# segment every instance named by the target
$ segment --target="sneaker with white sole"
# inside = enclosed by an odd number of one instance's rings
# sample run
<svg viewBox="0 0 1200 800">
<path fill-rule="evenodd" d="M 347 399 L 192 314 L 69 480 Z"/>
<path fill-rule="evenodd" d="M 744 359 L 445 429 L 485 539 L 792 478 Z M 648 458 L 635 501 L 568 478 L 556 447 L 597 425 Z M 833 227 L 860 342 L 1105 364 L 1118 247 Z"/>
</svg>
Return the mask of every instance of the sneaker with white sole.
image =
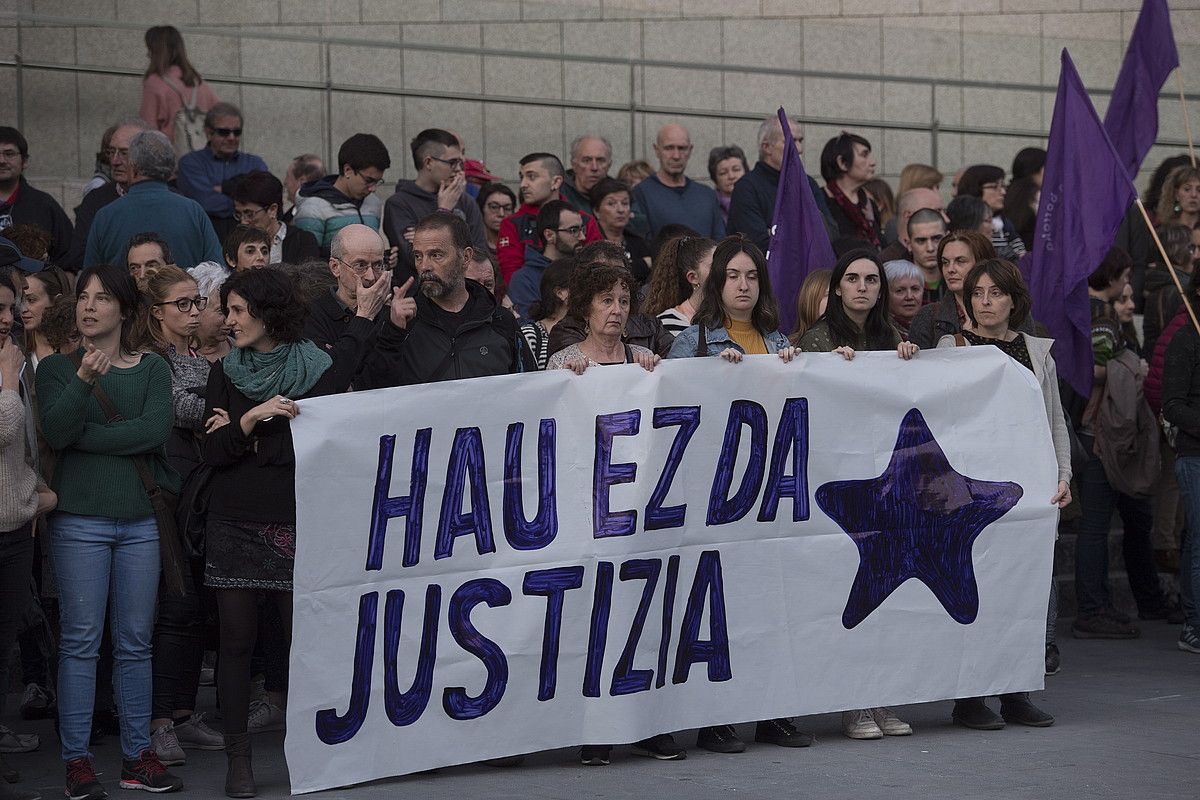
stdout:
<svg viewBox="0 0 1200 800">
<path fill-rule="evenodd" d="M 1198 635 L 1196 629 L 1189 625 L 1185 624 L 1182 629 L 1180 636 L 1177 643 L 1177 647 L 1182 651 L 1200 654 L 1200 635 Z"/>
<path fill-rule="evenodd" d="M 286 714 L 285 710 L 265 700 L 253 700 L 250 705 L 247 721 L 247 732 L 253 734 L 282 730 L 286 727 Z"/>
<path fill-rule="evenodd" d="M 875 721 L 869 709 L 856 709 L 842 712 L 842 722 L 843 732 L 848 738 L 862 740 L 880 739 L 884 736 L 883 732 Z"/>
<path fill-rule="evenodd" d="M 151 737 L 151 746 L 158 758 L 164 766 L 175 766 L 185 764 L 187 759 L 178 739 L 173 723 L 168 722 L 152 732 Z"/>
<path fill-rule="evenodd" d="M 38 749 L 40 745 L 40 737 L 36 734 L 24 734 L 15 732 L 5 726 L 0 725 L 0 753 L 7 754 L 27 753 Z"/>
<path fill-rule="evenodd" d="M 869 710 L 873 720 L 885 736 L 903 736 L 912 735 L 913 729 L 909 724 L 899 719 L 891 709 L 884 707 L 877 707 Z"/>
<path fill-rule="evenodd" d="M 216 654 L 214 651 L 205 651 L 202 658 L 202 663 L 199 675 L 199 686 L 215 686 L 215 676 Z"/>
<path fill-rule="evenodd" d="M 218 751 L 224 749 L 224 736 L 214 730 L 205 723 L 205 712 L 198 712 L 185 720 L 175 722 L 174 729 L 175 735 L 181 746 L 187 749 Z"/>
</svg>

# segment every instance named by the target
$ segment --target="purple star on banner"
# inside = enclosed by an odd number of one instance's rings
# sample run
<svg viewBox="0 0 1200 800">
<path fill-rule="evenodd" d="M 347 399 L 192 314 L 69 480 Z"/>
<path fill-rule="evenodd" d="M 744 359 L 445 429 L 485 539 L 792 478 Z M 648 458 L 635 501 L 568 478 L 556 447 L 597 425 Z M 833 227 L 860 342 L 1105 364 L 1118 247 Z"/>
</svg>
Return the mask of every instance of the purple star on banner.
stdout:
<svg viewBox="0 0 1200 800">
<path fill-rule="evenodd" d="M 815 495 L 818 506 L 848 534 L 860 550 L 860 564 L 841 619 L 845 628 L 852 629 L 879 607 L 893 591 L 910 578 L 917 578 L 930 589 L 953 619 L 965 625 L 974 621 L 978 613 L 978 591 L 971 554 L 972 545 L 984 528 L 1007 513 L 1020 500 L 1024 489 L 1016 483 L 976 480 L 954 471 L 918 409 L 913 408 L 904 416 L 888 468 L 878 478 L 829 482 L 819 487 Z"/>
</svg>

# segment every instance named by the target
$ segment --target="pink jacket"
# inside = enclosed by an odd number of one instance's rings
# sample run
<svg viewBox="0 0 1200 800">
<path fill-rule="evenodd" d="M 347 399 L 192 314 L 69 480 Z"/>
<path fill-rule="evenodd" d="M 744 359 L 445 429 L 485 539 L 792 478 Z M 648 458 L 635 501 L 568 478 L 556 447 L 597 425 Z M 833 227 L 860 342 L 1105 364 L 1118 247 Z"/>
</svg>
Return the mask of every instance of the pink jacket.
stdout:
<svg viewBox="0 0 1200 800">
<path fill-rule="evenodd" d="M 139 116 L 149 125 L 165 134 L 170 138 L 174 138 L 174 128 L 175 116 L 184 103 L 184 99 L 191 100 L 192 88 L 184 85 L 181 78 L 182 72 L 178 66 L 172 66 L 169 73 L 172 83 L 168 83 L 161 75 L 150 75 L 143 80 L 143 95 Z M 207 111 L 220 100 L 202 79 L 196 91 L 196 106 L 203 111 Z"/>
</svg>

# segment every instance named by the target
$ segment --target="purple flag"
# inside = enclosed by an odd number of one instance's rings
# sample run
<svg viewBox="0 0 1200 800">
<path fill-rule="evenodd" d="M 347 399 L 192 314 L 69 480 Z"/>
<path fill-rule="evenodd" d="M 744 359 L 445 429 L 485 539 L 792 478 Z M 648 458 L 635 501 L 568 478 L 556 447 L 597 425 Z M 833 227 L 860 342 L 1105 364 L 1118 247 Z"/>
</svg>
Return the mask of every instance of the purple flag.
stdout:
<svg viewBox="0 0 1200 800">
<path fill-rule="evenodd" d="M 786 113 L 781 106 L 778 114 L 784 137 L 784 147 L 771 230 L 768 254 L 769 276 L 780 307 L 781 330 L 786 333 L 794 330 L 797 319 L 797 298 L 804 279 L 812 270 L 833 267 L 836 259 L 819 209 L 817 205 L 800 155 L 795 145 Z"/>
<path fill-rule="evenodd" d="M 1062 50 L 1061 73 L 1049 136 L 1043 185 L 1036 221 L 1035 238 L 1027 269 L 1036 318 L 1045 324 L 1056 341 L 1053 351 L 1059 373 L 1084 399 L 1090 395 L 1093 378 L 1090 311 L 1087 279 L 1110 249 L 1119 225 L 1136 196 L 1135 189 L 1086 92 L 1067 50 Z"/>
<path fill-rule="evenodd" d="M 1166 79 L 1180 63 L 1173 34 L 1166 0 L 1143 0 L 1143 4 L 1129 43 L 1104 121 L 1105 128 L 1128 174 L 1135 178 L 1143 160 L 1156 139 L 1158 132 L 1158 95 Z"/>
</svg>

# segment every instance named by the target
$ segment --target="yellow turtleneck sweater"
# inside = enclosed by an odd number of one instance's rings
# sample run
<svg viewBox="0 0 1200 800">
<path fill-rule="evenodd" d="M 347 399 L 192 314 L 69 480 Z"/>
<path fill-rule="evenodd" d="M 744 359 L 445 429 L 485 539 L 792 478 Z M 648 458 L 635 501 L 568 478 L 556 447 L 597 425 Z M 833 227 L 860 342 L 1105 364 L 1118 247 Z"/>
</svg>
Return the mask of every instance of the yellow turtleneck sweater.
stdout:
<svg viewBox="0 0 1200 800">
<path fill-rule="evenodd" d="M 741 347 L 746 354 L 767 354 L 768 350 L 763 336 L 753 326 L 751 322 L 742 322 L 726 318 L 726 328 L 732 340 Z"/>
</svg>

